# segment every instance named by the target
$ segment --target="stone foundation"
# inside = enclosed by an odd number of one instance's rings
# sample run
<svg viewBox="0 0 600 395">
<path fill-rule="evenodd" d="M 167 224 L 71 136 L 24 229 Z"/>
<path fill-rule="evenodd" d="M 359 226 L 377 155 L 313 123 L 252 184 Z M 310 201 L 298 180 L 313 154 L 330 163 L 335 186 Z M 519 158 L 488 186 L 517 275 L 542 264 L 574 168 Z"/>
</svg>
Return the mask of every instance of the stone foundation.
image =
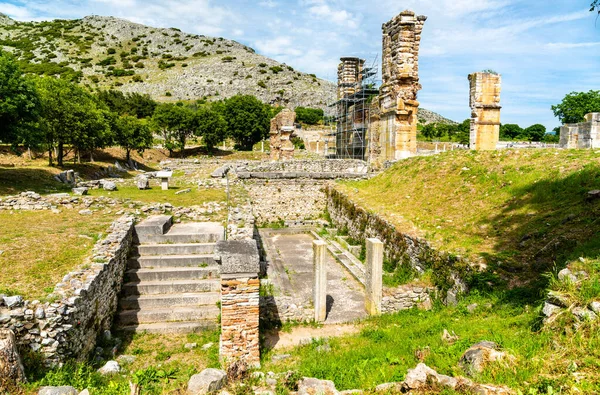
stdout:
<svg viewBox="0 0 600 395">
<path fill-rule="evenodd" d="M 437 290 L 433 287 L 429 287 L 418 285 L 407 284 L 394 288 L 384 288 L 381 309 L 383 313 L 392 313 L 413 308 L 417 308 L 429 310 L 432 306 L 432 296 L 436 295 Z"/>
<path fill-rule="evenodd" d="M 473 150 L 495 150 L 499 140 L 500 116 L 500 110 L 501 76 L 497 74 L 481 72 L 469 74 L 470 90 L 471 124 L 470 129 L 470 148 Z"/>
<path fill-rule="evenodd" d="M 11 329 L 15 333 L 21 352 L 28 350 L 41 353 L 45 362 L 49 365 L 55 365 L 63 363 L 69 359 L 84 360 L 95 347 L 97 336 L 111 327 L 113 316 L 115 312 L 129 253 L 132 243 L 134 219 L 129 216 L 124 216 L 114 222 L 109 229 L 107 237 L 95 244 L 92 257 L 82 268 L 66 275 L 61 283 L 57 284 L 53 293 L 49 298 L 57 300 L 52 302 L 26 301 L 18 296 L 0 298 L 0 328 Z"/>
</svg>

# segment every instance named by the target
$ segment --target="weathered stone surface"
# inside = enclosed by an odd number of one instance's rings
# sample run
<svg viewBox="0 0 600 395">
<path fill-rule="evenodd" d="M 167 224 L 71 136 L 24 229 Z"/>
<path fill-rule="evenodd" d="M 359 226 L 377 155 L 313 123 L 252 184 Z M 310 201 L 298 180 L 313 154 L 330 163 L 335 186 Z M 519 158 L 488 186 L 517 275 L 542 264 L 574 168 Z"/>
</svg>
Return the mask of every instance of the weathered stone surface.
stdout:
<svg viewBox="0 0 600 395">
<path fill-rule="evenodd" d="M 563 282 L 569 282 L 573 283 L 577 282 L 577 277 L 572 273 L 570 269 L 566 268 L 565 268 L 558 272 L 558 279 Z"/>
<path fill-rule="evenodd" d="M 175 192 L 175 195 L 179 195 L 189 193 L 191 192 L 191 189 L 189 188 L 188 188 Z"/>
<path fill-rule="evenodd" d="M 20 356 L 18 352 L 15 336 L 12 330 L 4 329 L 0 329 L 0 377 L 15 384 L 25 381 L 25 375 L 24 370 Z"/>
<path fill-rule="evenodd" d="M 104 181 L 102 185 L 103 189 L 106 191 L 116 191 L 117 189 L 117 185 L 115 182 L 111 181 Z"/>
<path fill-rule="evenodd" d="M 99 373 L 103 375 L 111 375 L 119 373 L 121 371 L 121 367 L 117 361 L 108 361 L 103 367 L 98 370 Z"/>
<path fill-rule="evenodd" d="M 543 307 L 542 312 L 546 317 L 550 317 L 559 312 L 562 310 L 560 307 L 547 302 L 545 302 Z"/>
<path fill-rule="evenodd" d="M 321 380 L 313 378 L 303 378 L 298 385 L 298 395 L 337 395 L 340 393 L 337 390 L 333 381 L 327 380 Z"/>
<path fill-rule="evenodd" d="M 470 90 L 471 124 L 470 127 L 470 148 L 473 150 L 495 150 L 499 139 L 500 117 L 500 110 L 501 76 L 497 74 L 484 72 L 469 74 Z"/>
<path fill-rule="evenodd" d="M 573 316 L 574 315 L 578 320 L 583 321 L 593 321 L 597 319 L 599 317 L 594 312 L 585 308 L 580 307 L 576 307 L 572 309 Z"/>
<path fill-rule="evenodd" d="M 226 383 L 227 379 L 226 371 L 210 368 L 202 371 L 202 372 L 191 377 L 188 383 L 188 388 L 187 390 L 189 395 L 203 395 L 222 389 Z"/>
<path fill-rule="evenodd" d="M 15 296 L 6 296 L 3 298 L 4 302 L 5 305 L 9 308 L 19 307 L 23 305 L 23 299 L 21 296 L 17 295 Z"/>
<path fill-rule="evenodd" d="M 215 251 L 215 256 L 221 264 L 221 273 L 225 274 L 240 273 L 247 273 L 258 274 L 260 267 L 260 259 L 257 244 L 255 240 L 229 240 L 227 241 L 220 241 L 216 244 Z"/>
<path fill-rule="evenodd" d="M 589 306 L 592 311 L 597 314 L 600 314 L 600 302 L 598 301 L 594 301 L 590 303 L 590 306 Z"/>
<path fill-rule="evenodd" d="M 559 143 L 561 148 L 576 148 L 583 149 L 596 148 L 600 147 L 600 112 L 586 114 L 584 122 L 575 124 L 567 124 L 561 127 L 560 134 L 560 139 Z M 596 197 L 592 196 L 590 197 L 593 199 Z"/>
<path fill-rule="evenodd" d="M 72 190 L 75 195 L 84 196 L 82 195 L 87 195 L 89 189 L 86 187 L 75 187 L 77 188 L 73 188 Z"/>
<path fill-rule="evenodd" d="M 497 351 L 499 347 L 495 342 L 483 341 L 471 346 L 463 355 L 460 360 L 460 364 L 464 371 L 469 375 L 473 375 L 482 372 L 489 363 L 503 360 L 509 357 L 505 352 Z"/>
<path fill-rule="evenodd" d="M 79 393 L 74 387 L 66 386 L 62 386 L 56 387 L 46 386 L 39 389 L 38 395 L 78 395 Z"/>
<path fill-rule="evenodd" d="M 93 214 L 92 210 L 88 209 L 82 209 L 84 210 L 80 210 L 79 213 L 81 215 L 91 215 Z"/>
<path fill-rule="evenodd" d="M 136 185 L 139 190 L 143 190 L 151 188 L 150 187 L 149 183 L 149 179 L 148 177 L 144 175 L 141 175 L 136 178 Z"/>
<path fill-rule="evenodd" d="M 296 116 L 295 112 L 289 109 L 285 108 L 274 118 L 271 120 L 270 133 L 270 159 L 274 161 L 285 160 L 291 160 L 294 156 L 294 145 L 291 141 L 291 136 L 295 129 L 294 125 Z"/>
<path fill-rule="evenodd" d="M 403 383 L 403 388 L 406 390 L 417 390 L 428 386 L 431 382 L 452 388 L 453 389 L 457 386 L 458 382 L 455 378 L 439 374 L 434 370 L 423 363 L 419 363 L 414 369 L 409 369 Z"/>
</svg>

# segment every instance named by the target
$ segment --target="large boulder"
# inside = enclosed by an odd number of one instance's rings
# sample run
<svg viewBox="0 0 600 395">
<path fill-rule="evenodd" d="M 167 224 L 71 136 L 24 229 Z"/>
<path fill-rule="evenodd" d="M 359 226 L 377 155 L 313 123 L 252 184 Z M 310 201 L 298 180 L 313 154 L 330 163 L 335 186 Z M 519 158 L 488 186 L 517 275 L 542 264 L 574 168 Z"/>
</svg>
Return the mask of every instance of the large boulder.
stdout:
<svg viewBox="0 0 600 395">
<path fill-rule="evenodd" d="M 460 360 L 460 364 L 467 375 L 473 375 L 482 372 L 489 363 L 513 358 L 508 354 L 499 350 L 499 347 L 496 343 L 488 341 L 482 341 L 470 347 L 463 355 Z"/>
<path fill-rule="evenodd" d="M 111 181 L 105 181 L 102 183 L 104 191 L 115 191 L 117 190 L 117 186 L 115 182 Z"/>
<path fill-rule="evenodd" d="M 56 387 L 46 386 L 39 389 L 38 395 L 78 395 L 79 393 L 75 388 L 68 386 L 64 386 Z"/>
<path fill-rule="evenodd" d="M 458 379 L 448 376 L 439 374 L 434 370 L 423 363 L 419 363 L 414 369 L 409 369 L 403 383 L 403 387 L 406 391 L 423 389 L 435 384 L 445 387 L 448 387 L 453 389 L 457 387 L 458 383 Z"/>
<path fill-rule="evenodd" d="M 82 195 L 87 195 L 89 189 L 86 187 L 75 187 L 77 188 L 73 188 L 72 190 L 75 195 L 84 196 Z"/>
<path fill-rule="evenodd" d="M 202 372 L 191 377 L 188 383 L 188 387 L 187 391 L 189 395 L 204 395 L 219 390 L 224 387 L 227 381 L 227 375 L 225 371 L 217 369 L 210 368 L 202 371 Z"/>
<path fill-rule="evenodd" d="M 337 390 L 333 381 L 327 380 L 321 380 L 314 378 L 304 378 L 299 382 L 297 395 L 339 395 L 339 391 Z"/>
<path fill-rule="evenodd" d="M 138 189 L 142 190 L 149 189 L 150 187 L 149 183 L 149 179 L 148 177 L 144 175 L 141 175 L 137 177 L 136 182 Z"/>
</svg>

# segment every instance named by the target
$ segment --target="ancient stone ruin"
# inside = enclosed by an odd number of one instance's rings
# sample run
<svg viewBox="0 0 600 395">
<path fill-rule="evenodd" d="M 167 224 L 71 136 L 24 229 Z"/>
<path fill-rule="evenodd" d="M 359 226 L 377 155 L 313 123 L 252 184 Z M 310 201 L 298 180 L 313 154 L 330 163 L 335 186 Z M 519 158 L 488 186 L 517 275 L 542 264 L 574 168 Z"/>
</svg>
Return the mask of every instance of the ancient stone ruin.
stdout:
<svg viewBox="0 0 600 395">
<path fill-rule="evenodd" d="M 576 148 L 583 149 L 596 148 L 600 147 L 600 113 L 590 113 L 585 116 L 585 122 L 573 124 L 566 124 L 561 127 L 560 134 L 560 139 L 559 143 L 561 148 Z"/>
<path fill-rule="evenodd" d="M 470 148 L 473 150 L 495 150 L 499 139 L 500 117 L 500 109 L 501 77 L 499 74 L 487 72 L 478 72 L 469 75 L 470 89 L 471 122 L 470 131 Z"/>
<path fill-rule="evenodd" d="M 420 89 L 418 60 L 421 34 L 427 16 L 416 16 L 413 11 L 405 10 L 383 26 L 382 84 L 379 95 L 375 98 L 371 109 L 370 144 L 369 154 L 374 162 L 403 159 L 416 154 L 417 114 L 419 103 L 417 99 L 417 93 Z"/>
<path fill-rule="evenodd" d="M 270 159 L 275 161 L 284 160 L 291 160 L 294 156 L 294 145 L 291 140 L 291 136 L 295 129 L 294 125 L 296 116 L 295 112 L 286 108 L 279 113 L 276 117 L 271 120 L 270 135 Z"/>
</svg>

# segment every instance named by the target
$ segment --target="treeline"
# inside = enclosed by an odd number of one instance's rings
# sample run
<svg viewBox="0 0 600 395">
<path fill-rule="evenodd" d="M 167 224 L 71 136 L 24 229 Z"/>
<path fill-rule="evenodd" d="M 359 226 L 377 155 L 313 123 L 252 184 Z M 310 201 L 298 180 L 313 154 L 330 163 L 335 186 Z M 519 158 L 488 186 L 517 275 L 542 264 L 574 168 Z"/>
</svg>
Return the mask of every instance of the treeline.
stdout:
<svg viewBox="0 0 600 395">
<path fill-rule="evenodd" d="M 61 167 L 67 150 L 72 150 L 79 161 L 82 156 L 91 156 L 94 150 L 111 146 L 121 146 L 126 152 L 128 161 L 131 151 L 141 152 L 153 146 L 154 135 L 160 136 L 164 146 L 171 153 L 185 148 L 187 140 L 198 136 L 209 151 L 227 138 L 233 139 L 238 149 L 251 150 L 254 144 L 268 137 L 270 120 L 282 108 L 273 108 L 254 97 L 240 95 L 216 102 L 197 101 L 192 103 L 183 102 L 162 104 L 155 102 L 150 96 L 133 93 L 126 94 L 112 90 L 93 93 L 72 82 L 52 77 L 24 76 L 17 63 L 11 55 L 0 52 L 0 142 L 35 150 L 44 150 L 48 152 L 50 165 L 55 162 Z M 307 123 L 320 122 L 323 116 L 322 110 L 300 109 L 300 119 Z"/>
<path fill-rule="evenodd" d="M 427 140 L 433 140 L 457 142 L 461 144 L 469 144 L 470 136 L 470 120 L 468 119 L 459 124 L 454 124 L 434 123 L 423 125 L 420 131 L 422 137 Z M 555 142 L 559 141 L 559 128 L 555 129 L 553 133 L 547 133 L 546 126 L 539 124 L 535 124 L 524 129 L 516 124 L 502 124 L 500 127 L 500 140 L 509 141 Z"/>
</svg>

